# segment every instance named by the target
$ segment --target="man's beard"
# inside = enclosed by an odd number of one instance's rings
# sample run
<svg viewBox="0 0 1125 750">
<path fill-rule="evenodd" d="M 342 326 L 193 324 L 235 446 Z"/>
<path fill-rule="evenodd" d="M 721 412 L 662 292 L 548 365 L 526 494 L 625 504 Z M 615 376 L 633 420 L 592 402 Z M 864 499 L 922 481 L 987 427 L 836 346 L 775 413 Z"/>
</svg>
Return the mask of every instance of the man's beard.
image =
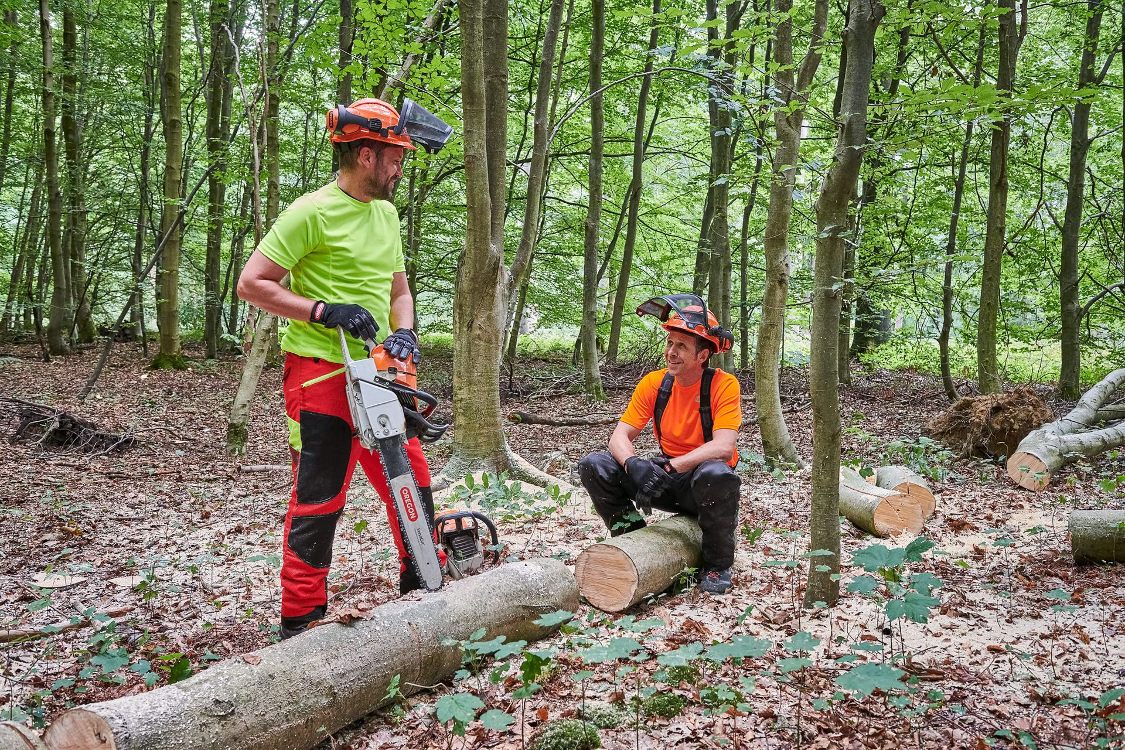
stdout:
<svg viewBox="0 0 1125 750">
<path fill-rule="evenodd" d="M 370 192 L 377 200 L 392 201 L 397 184 L 397 180 L 390 180 L 381 184 L 373 178 L 369 184 Z"/>
</svg>

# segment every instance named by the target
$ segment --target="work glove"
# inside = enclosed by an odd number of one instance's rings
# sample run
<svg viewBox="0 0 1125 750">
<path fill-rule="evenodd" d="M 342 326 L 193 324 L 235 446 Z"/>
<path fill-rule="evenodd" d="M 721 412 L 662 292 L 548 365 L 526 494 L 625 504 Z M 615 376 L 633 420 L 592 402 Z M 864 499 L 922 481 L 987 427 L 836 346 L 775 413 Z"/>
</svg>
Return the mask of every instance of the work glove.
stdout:
<svg viewBox="0 0 1125 750">
<path fill-rule="evenodd" d="M 651 514 L 653 501 L 660 498 L 672 485 L 672 479 L 665 469 L 650 460 L 635 456 L 626 459 L 625 466 L 626 472 L 638 489 L 634 498 L 638 508 L 646 515 Z"/>
<path fill-rule="evenodd" d="M 410 328 L 398 328 L 383 341 L 384 350 L 392 357 L 397 360 L 406 360 L 412 357 L 415 364 L 420 362 L 421 354 L 417 344 L 417 334 Z"/>
<path fill-rule="evenodd" d="M 362 341 L 374 340 L 377 334 L 379 326 L 370 313 L 363 306 L 356 304 L 337 304 L 317 301 L 314 305 L 310 314 L 310 322 L 317 323 L 327 328 L 342 328 L 352 336 Z"/>
</svg>

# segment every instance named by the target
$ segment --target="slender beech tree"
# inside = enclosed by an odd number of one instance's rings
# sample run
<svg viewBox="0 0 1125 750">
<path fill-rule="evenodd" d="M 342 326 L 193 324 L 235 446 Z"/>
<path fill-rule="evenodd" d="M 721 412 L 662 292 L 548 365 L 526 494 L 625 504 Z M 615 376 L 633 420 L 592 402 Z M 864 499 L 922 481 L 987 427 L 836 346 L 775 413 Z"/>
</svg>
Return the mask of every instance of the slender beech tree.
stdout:
<svg viewBox="0 0 1125 750">
<path fill-rule="evenodd" d="M 70 263 L 72 306 L 75 311 L 74 327 L 77 340 L 81 343 L 91 343 L 97 334 L 92 317 L 92 293 L 86 269 L 87 212 L 85 194 L 85 171 L 83 144 L 83 120 L 80 75 L 84 62 L 79 56 L 79 33 L 73 3 L 65 2 L 63 12 L 63 57 L 61 116 L 67 181 L 66 200 L 67 206 L 64 233 L 64 246 Z"/>
<path fill-rule="evenodd" d="M 62 239 L 62 193 L 59 175 L 59 158 L 57 146 L 57 125 L 52 26 L 49 0 L 40 0 L 40 22 L 43 63 L 42 97 L 44 161 L 48 199 L 46 238 L 51 271 L 52 289 L 47 337 L 48 349 L 51 354 L 64 354 L 70 351 L 70 333 L 73 310 L 72 305 L 73 299 L 70 282 L 70 266 Z M 40 287 L 45 282 L 44 275 L 40 274 Z"/>
<path fill-rule="evenodd" d="M 205 84 L 206 106 L 206 134 L 209 171 L 208 180 L 208 212 L 204 284 L 204 298 L 205 312 L 204 336 L 207 358 L 218 357 L 221 328 L 222 295 L 220 285 L 226 195 L 226 170 L 232 100 L 231 66 L 233 62 L 231 43 L 232 34 L 228 34 L 232 14 L 230 0 L 211 0 L 209 12 L 210 34 L 210 60 Z"/>
<path fill-rule="evenodd" d="M 977 347 L 978 382 L 981 393 L 994 393 L 1000 390 L 1002 383 L 999 371 L 997 352 L 997 329 L 1000 299 L 1002 261 L 1005 246 L 1008 193 L 1008 160 L 1011 135 L 1011 102 L 1015 79 L 1017 57 L 1027 29 L 1027 0 L 1021 0 L 1020 16 L 1018 20 L 1014 0 L 996 0 L 999 11 L 999 57 L 996 88 L 999 101 L 997 113 L 992 123 L 989 174 L 989 191 L 978 316 Z"/>
<path fill-rule="evenodd" d="M 944 391 L 950 402 L 960 397 L 952 377 L 950 359 L 950 338 L 953 322 L 953 302 L 954 298 L 953 279 L 954 259 L 957 253 L 958 227 L 962 207 L 970 149 L 974 130 L 974 121 L 970 119 L 965 122 L 965 131 L 958 159 L 950 221 L 945 248 L 945 260 L 943 272 L 942 323 L 938 338 L 940 367 Z M 981 19 L 972 82 L 974 89 L 979 86 L 982 75 L 986 39 L 987 23 Z"/>
<path fill-rule="evenodd" d="M 628 215 L 626 221 L 626 232 L 611 313 L 611 328 L 606 355 L 607 361 L 616 362 L 618 357 L 625 304 L 627 299 L 637 233 L 646 147 L 647 108 L 656 51 L 659 39 L 659 18 L 661 11 L 661 0 L 653 0 L 648 43 L 638 97 L 637 113 L 634 125 L 631 176 L 628 188 Z"/>
<path fill-rule="evenodd" d="M 803 464 L 789 434 L 781 408 L 779 371 L 781 346 L 785 327 L 790 271 L 788 237 L 793 205 L 793 193 L 804 115 L 811 84 L 820 63 L 828 10 L 827 0 L 816 0 L 809 48 L 798 68 L 794 69 L 792 34 L 792 0 L 778 0 L 771 70 L 779 100 L 773 114 L 777 141 L 774 151 L 764 243 L 766 270 L 755 362 L 755 392 L 758 420 L 765 454 L 768 459 L 796 465 Z"/>
<path fill-rule="evenodd" d="M 603 199 L 604 101 L 601 91 L 605 28 L 605 0 L 592 0 L 592 38 L 589 54 L 589 70 L 591 142 L 588 171 L 587 212 L 585 222 L 584 245 L 582 320 L 580 335 L 585 394 L 594 401 L 605 401 L 605 395 L 601 380 L 598 359 L 597 332 L 598 252 L 600 236 L 601 207 Z"/>
<path fill-rule="evenodd" d="M 17 76 L 20 68 L 19 61 L 19 51 L 21 36 L 18 32 L 19 25 L 17 9 L 9 9 L 4 12 L 4 24 L 13 30 L 7 56 L 7 73 L 4 92 L 3 117 L 3 124 L 0 130 L 0 191 L 4 185 L 11 142 L 13 113 Z"/>
<path fill-rule="evenodd" d="M 1081 322 L 1079 292 L 1079 250 L 1085 191 L 1085 177 L 1087 157 L 1092 140 L 1089 135 L 1090 114 L 1093 98 L 1086 92 L 1075 102 L 1071 119 L 1071 135 L 1066 203 L 1064 213 L 1060 269 L 1061 335 L 1061 369 L 1058 389 L 1061 397 L 1076 400 L 1080 395 L 1081 353 L 1079 337 Z M 1077 91 L 1081 92 L 1100 82 L 1095 65 L 1105 0 L 1087 0 L 1085 32 L 1082 42 L 1077 84 Z"/>
<path fill-rule="evenodd" d="M 167 0 L 164 23 L 164 34 L 161 61 L 161 115 L 165 144 L 165 157 L 160 230 L 161 239 L 167 236 L 157 268 L 157 320 L 159 328 L 159 352 L 152 367 L 181 369 L 185 366 L 181 349 L 179 322 L 179 278 L 182 232 L 177 225 L 182 195 L 183 145 L 183 125 L 181 80 L 181 26 L 182 0 Z"/>
<path fill-rule="evenodd" d="M 140 275 L 145 265 L 144 247 L 149 231 L 151 144 L 155 131 L 155 118 L 158 96 L 155 27 L 156 7 L 155 0 L 149 0 L 147 7 L 148 22 L 145 27 L 145 46 L 141 68 L 144 111 L 138 158 L 138 171 L 137 210 L 134 228 L 134 240 L 131 258 L 131 267 L 133 282 L 133 298 L 130 305 L 130 324 L 128 330 L 131 338 L 141 337 L 143 354 L 148 357 L 148 345 L 144 315 L 143 290 L 145 285 L 141 283 Z"/>
<path fill-rule="evenodd" d="M 836 145 L 830 167 L 816 202 L 817 231 L 813 297 L 810 374 L 813 422 L 812 501 L 810 524 L 810 551 L 831 553 L 812 557 L 804 599 L 806 607 L 820 601 L 832 606 L 839 596 L 840 540 L 839 510 L 840 420 L 837 367 L 844 244 L 850 226 L 848 211 L 859 175 L 867 140 L 867 117 L 874 52 L 874 34 L 885 12 L 880 0 L 851 0 L 843 39 L 847 53 Z"/>
</svg>

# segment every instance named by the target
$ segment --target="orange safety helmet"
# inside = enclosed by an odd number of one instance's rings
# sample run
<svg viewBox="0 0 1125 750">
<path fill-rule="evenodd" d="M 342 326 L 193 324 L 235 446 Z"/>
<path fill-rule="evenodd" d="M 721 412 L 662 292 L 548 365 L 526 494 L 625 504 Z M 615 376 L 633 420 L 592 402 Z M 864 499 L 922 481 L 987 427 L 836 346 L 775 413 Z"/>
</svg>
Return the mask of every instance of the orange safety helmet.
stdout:
<svg viewBox="0 0 1125 750">
<path fill-rule="evenodd" d="M 719 353 L 727 352 L 733 347 L 733 336 L 731 332 L 720 325 L 718 320 L 707 308 L 706 304 L 699 296 L 692 294 L 676 294 L 651 298 L 639 306 L 635 311 L 639 316 L 650 315 L 657 317 L 665 330 L 682 332 L 704 339 Z"/>
<path fill-rule="evenodd" d="M 400 119 L 399 112 L 391 105 L 379 99 L 366 98 L 355 101 L 351 106 L 339 105 L 326 113 L 326 123 L 332 143 L 344 143 L 367 139 L 389 143 L 411 150 L 417 150 L 404 128 L 399 127 Z"/>
</svg>

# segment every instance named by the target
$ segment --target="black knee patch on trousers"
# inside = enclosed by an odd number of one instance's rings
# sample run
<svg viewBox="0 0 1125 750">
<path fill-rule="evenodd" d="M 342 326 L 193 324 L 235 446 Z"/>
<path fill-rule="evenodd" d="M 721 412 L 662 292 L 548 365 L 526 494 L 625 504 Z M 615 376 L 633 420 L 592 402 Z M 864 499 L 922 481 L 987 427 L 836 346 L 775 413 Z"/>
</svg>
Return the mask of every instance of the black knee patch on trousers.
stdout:
<svg viewBox="0 0 1125 750">
<path fill-rule="evenodd" d="M 296 516 L 292 517 L 287 543 L 290 549 L 303 561 L 312 567 L 324 569 L 330 567 L 335 529 L 342 510 L 331 514 L 308 516 Z"/>
<path fill-rule="evenodd" d="M 336 497 L 343 488 L 352 446 L 352 431 L 345 420 L 336 416 L 301 410 L 300 415 L 301 448 L 296 486 L 296 503 L 301 504 L 322 504 Z"/>
</svg>

